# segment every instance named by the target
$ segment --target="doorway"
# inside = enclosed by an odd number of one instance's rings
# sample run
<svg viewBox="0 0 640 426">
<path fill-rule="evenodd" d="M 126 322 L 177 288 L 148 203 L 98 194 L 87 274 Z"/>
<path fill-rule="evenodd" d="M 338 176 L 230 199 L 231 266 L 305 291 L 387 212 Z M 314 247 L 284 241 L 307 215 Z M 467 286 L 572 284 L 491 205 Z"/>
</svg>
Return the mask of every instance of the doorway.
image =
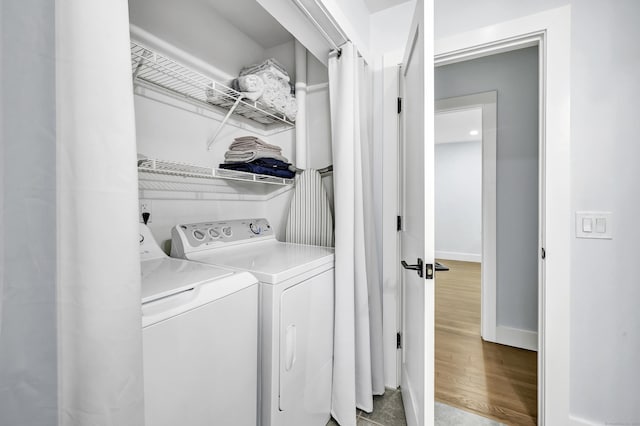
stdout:
<svg viewBox="0 0 640 426">
<path fill-rule="evenodd" d="M 436 252 L 450 259 L 451 272 L 436 274 L 436 399 L 498 420 L 523 424 L 535 424 L 537 411 L 536 354 L 504 347 L 490 342 L 533 350 L 537 349 L 539 204 L 539 103 L 538 46 L 520 49 L 438 67 L 435 71 L 436 100 L 436 110 L 440 109 L 440 114 L 473 116 L 470 103 L 464 104 L 465 94 L 494 89 L 493 106 L 497 105 L 497 120 L 494 124 L 486 123 L 494 130 L 492 143 L 476 142 L 482 145 L 482 155 L 473 142 L 438 143 L 443 130 L 436 127 L 436 161 L 448 162 L 445 170 L 436 162 L 436 226 Z M 472 191 L 474 166 L 470 160 L 473 155 L 482 165 L 481 188 Z M 479 132 L 478 123 L 471 123 L 456 139 Z M 476 237 L 471 225 L 482 222 L 481 244 L 473 244 Z M 477 204 L 472 200 L 482 193 L 482 221 L 478 220 Z M 482 323 L 473 323 L 481 312 Z M 473 259 L 481 246 L 480 259 Z M 449 206 L 438 206 L 439 201 Z"/>
<path fill-rule="evenodd" d="M 435 308 L 435 389 L 436 413 L 451 412 L 456 419 L 470 416 L 474 413 L 500 422 L 522 424 L 536 424 L 537 406 L 537 373 L 535 352 L 495 343 L 515 344 L 496 333 L 497 304 L 496 300 L 497 180 L 497 91 L 437 100 L 435 104 L 435 238 L 436 260 L 447 268 L 436 268 L 436 275 Z M 537 215 L 529 220 L 528 226 L 534 228 L 534 242 L 537 229 Z M 537 147 L 537 131 L 527 142 Z M 529 196 L 537 200 L 537 185 Z M 530 255 L 535 266 L 536 260 L 535 248 Z M 534 82 L 538 75 L 532 75 Z"/>
</svg>

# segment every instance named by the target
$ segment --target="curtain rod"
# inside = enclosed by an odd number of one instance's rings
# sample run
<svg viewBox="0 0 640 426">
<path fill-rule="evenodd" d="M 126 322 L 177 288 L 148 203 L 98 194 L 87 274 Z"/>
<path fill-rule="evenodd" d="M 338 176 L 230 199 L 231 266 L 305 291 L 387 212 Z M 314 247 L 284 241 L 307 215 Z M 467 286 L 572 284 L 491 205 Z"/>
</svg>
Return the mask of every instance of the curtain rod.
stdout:
<svg viewBox="0 0 640 426">
<path fill-rule="evenodd" d="M 326 41 L 332 46 L 334 50 L 338 52 L 338 58 L 341 54 L 341 49 L 333 40 L 324 29 L 313 16 L 309 10 L 298 0 L 292 0 L 299 9 L 311 22 L 321 34 Z M 343 33 L 341 29 L 334 24 L 337 31 L 343 36 L 345 40 L 349 40 Z M 314 1 L 318 7 L 322 8 L 315 0 Z M 326 16 L 332 21 L 333 21 L 328 15 Z"/>
</svg>

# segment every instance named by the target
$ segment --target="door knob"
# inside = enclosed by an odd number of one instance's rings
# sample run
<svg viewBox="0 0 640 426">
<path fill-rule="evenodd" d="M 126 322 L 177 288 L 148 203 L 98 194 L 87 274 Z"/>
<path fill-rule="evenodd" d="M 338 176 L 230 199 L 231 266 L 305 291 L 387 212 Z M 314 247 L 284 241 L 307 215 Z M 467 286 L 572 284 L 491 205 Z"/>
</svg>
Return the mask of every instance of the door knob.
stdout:
<svg viewBox="0 0 640 426">
<path fill-rule="evenodd" d="M 403 268 L 411 270 L 416 270 L 419 276 L 423 278 L 423 267 L 424 263 L 422 259 L 418 257 L 417 262 L 417 264 L 413 265 L 411 265 L 407 264 L 403 259 L 401 262 Z"/>
</svg>

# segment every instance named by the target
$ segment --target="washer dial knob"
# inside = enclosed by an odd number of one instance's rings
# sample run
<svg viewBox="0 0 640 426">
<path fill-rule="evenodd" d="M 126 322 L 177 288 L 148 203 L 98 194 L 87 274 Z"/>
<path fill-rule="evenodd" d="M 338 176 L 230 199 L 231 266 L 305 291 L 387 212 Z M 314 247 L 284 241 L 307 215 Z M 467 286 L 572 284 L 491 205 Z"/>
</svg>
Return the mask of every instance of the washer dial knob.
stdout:
<svg viewBox="0 0 640 426">
<path fill-rule="evenodd" d="M 262 229 L 259 224 L 254 223 L 250 223 L 249 227 L 252 233 L 256 235 L 260 235 L 262 233 Z"/>
<path fill-rule="evenodd" d="M 232 229 L 230 226 L 226 226 L 221 229 L 222 233 L 225 237 L 231 237 L 233 234 Z"/>
<path fill-rule="evenodd" d="M 197 229 L 193 231 L 193 235 L 195 239 L 199 241 L 203 241 L 204 240 L 206 235 L 205 234 L 202 230 L 198 229 Z"/>
<path fill-rule="evenodd" d="M 220 232 L 218 229 L 214 228 L 210 228 L 208 231 L 210 236 L 214 239 L 219 239 L 221 236 Z"/>
</svg>

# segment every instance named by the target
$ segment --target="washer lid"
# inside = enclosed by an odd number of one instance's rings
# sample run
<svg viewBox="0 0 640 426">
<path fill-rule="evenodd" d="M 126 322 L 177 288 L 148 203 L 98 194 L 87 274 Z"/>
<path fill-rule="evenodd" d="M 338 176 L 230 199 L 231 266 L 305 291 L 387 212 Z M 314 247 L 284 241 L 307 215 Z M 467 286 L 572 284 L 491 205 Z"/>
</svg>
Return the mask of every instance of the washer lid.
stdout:
<svg viewBox="0 0 640 426">
<path fill-rule="evenodd" d="M 274 240 L 268 240 L 252 243 L 203 251 L 191 254 L 189 259 L 209 264 L 241 271 L 248 271 L 257 277 L 259 281 L 272 284 L 277 284 L 320 266 L 333 267 L 334 255 L 334 249 L 329 247 L 312 246 L 281 242 Z"/>
<path fill-rule="evenodd" d="M 226 270 L 209 265 L 183 260 L 166 257 L 162 258 L 143 261 L 141 263 L 142 283 L 141 287 L 142 303 L 145 303 L 175 294 L 203 283 L 227 277 L 235 273 L 234 271 Z"/>
</svg>

